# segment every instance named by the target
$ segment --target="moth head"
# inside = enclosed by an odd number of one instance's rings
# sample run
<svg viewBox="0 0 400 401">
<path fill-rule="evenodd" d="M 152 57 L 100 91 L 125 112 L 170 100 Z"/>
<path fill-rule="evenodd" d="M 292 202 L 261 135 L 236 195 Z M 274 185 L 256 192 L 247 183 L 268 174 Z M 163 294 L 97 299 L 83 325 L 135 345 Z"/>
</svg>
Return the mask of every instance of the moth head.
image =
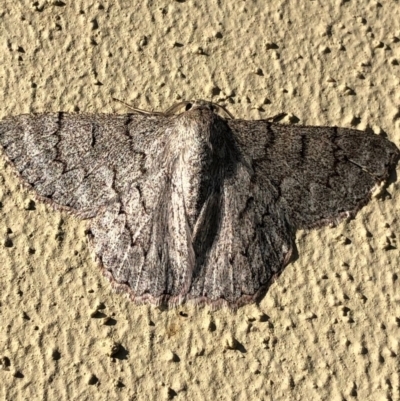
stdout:
<svg viewBox="0 0 400 401">
<path fill-rule="evenodd" d="M 232 115 L 224 106 L 214 103 L 200 99 L 196 100 L 190 101 L 184 101 L 174 105 L 165 111 L 164 115 L 170 115 L 177 114 L 179 115 L 188 112 L 192 112 L 199 109 L 204 110 L 208 110 L 225 118 L 233 119 L 234 117 Z M 180 113 L 179 111 L 183 109 Z"/>
<path fill-rule="evenodd" d="M 179 143 L 181 148 L 184 148 L 186 153 L 190 154 L 190 158 L 194 158 L 193 154 L 197 154 L 201 159 L 206 154 L 210 155 L 213 154 L 220 158 L 226 157 L 226 135 L 227 129 L 226 120 L 226 116 L 221 117 L 221 110 L 225 112 L 230 118 L 231 116 L 223 107 L 203 100 L 182 102 L 174 107 L 174 115 L 171 110 L 165 114 L 171 116 L 174 124 L 172 130 L 176 135 L 174 143 Z M 176 108 L 184 108 L 184 111 L 177 113 Z"/>
<path fill-rule="evenodd" d="M 209 110 L 213 112 L 217 112 L 219 107 L 217 104 L 203 100 L 199 99 L 200 100 L 189 101 L 185 102 L 185 111 L 200 109 L 205 109 Z"/>
</svg>

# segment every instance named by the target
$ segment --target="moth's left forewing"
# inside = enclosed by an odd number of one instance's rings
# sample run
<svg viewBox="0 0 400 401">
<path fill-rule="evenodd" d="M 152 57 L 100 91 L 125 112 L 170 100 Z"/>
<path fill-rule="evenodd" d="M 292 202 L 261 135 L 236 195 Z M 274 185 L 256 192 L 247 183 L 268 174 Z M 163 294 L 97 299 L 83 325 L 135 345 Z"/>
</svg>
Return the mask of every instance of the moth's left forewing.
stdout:
<svg viewBox="0 0 400 401">
<path fill-rule="evenodd" d="M 40 198 L 49 202 L 56 207 L 65 209 L 81 217 L 94 217 L 100 208 L 117 201 L 129 181 L 142 176 L 144 159 L 152 142 L 152 136 L 160 125 L 165 124 L 165 119 L 160 118 L 157 124 L 151 124 L 151 116 L 133 115 L 76 114 L 60 112 L 25 115 L 6 118 L 0 122 L 0 142 L 6 155 L 19 176 Z"/>
</svg>

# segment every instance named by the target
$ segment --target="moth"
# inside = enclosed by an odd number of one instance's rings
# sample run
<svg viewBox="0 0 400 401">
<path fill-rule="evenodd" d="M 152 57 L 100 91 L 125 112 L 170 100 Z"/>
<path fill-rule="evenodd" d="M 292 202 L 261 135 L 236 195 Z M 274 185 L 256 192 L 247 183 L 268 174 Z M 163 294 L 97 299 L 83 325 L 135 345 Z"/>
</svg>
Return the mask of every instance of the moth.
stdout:
<svg viewBox="0 0 400 401">
<path fill-rule="evenodd" d="M 233 308 L 259 300 L 266 292 L 272 281 L 290 261 L 297 229 L 309 229 L 329 224 L 334 225 L 346 217 L 354 217 L 358 210 L 367 203 L 375 187 L 386 180 L 399 159 L 399 150 L 393 143 L 378 135 L 347 128 L 281 125 L 270 120 L 250 120 L 235 119 L 222 107 L 206 101 L 182 102 L 164 112 L 147 112 L 137 109 L 127 114 L 73 114 L 62 112 L 23 115 L 8 117 L 0 121 L 0 141 L 5 155 L 23 181 L 33 190 L 39 199 L 88 221 L 90 242 L 103 272 L 117 291 L 125 292 L 134 302 L 173 306 L 189 301 Z"/>
</svg>

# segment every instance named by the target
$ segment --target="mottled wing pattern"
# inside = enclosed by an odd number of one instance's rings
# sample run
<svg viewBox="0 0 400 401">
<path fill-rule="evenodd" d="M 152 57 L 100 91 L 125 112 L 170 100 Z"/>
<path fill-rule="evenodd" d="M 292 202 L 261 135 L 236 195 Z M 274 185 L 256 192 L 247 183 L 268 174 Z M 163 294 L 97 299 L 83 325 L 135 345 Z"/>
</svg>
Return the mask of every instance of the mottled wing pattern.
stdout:
<svg viewBox="0 0 400 401">
<path fill-rule="evenodd" d="M 120 202 L 108 208 L 93 220 L 91 227 L 95 252 L 102 262 L 104 274 L 108 277 L 117 290 L 126 291 L 132 300 L 140 303 L 148 301 L 154 304 L 166 303 L 173 305 L 183 301 L 189 288 L 194 261 L 191 232 L 187 221 L 178 176 L 166 177 L 166 170 L 160 169 L 136 181 L 130 190 L 121 196 Z M 149 169 L 156 166 L 149 164 Z"/>
<path fill-rule="evenodd" d="M 162 116 L 135 114 L 120 115 L 84 114 L 70 114 L 61 112 L 9 117 L 0 122 L 0 142 L 8 158 L 21 177 L 40 197 L 57 208 L 65 209 L 82 218 L 90 219 L 91 242 L 104 273 L 116 288 L 126 290 L 133 300 L 160 303 L 165 299 L 177 303 L 188 290 L 194 258 L 190 231 L 187 224 L 178 175 L 170 176 L 169 171 L 178 169 L 168 150 L 169 142 L 170 119 Z"/>
<path fill-rule="evenodd" d="M 254 300 L 267 289 L 273 277 L 281 272 L 290 259 L 296 229 L 335 223 L 345 216 L 354 215 L 368 200 L 375 185 L 387 178 L 390 170 L 398 160 L 399 152 L 395 145 L 379 136 L 354 130 L 338 128 L 289 126 L 275 124 L 265 121 L 224 120 L 213 113 L 212 109 L 202 104 L 191 111 L 175 116 L 132 114 L 118 115 L 51 113 L 10 117 L 0 122 L 0 142 L 7 156 L 25 182 L 34 189 L 40 198 L 90 221 L 92 246 L 105 274 L 116 289 L 127 292 L 133 301 L 175 305 L 187 299 L 235 307 Z"/>
<path fill-rule="evenodd" d="M 67 209 L 84 218 L 94 217 L 100 208 L 117 201 L 120 195 L 129 187 L 130 183 L 142 176 L 145 172 L 143 167 L 146 157 L 146 150 L 162 141 L 167 123 L 166 119 L 141 114 L 111 115 L 100 114 L 92 115 L 58 112 L 8 117 L 0 122 L 0 141 L 6 155 L 22 178 L 42 199 L 50 201 L 53 205 Z"/>
<path fill-rule="evenodd" d="M 278 196 L 277 190 L 268 182 L 261 183 L 254 180 L 255 172 L 247 163 L 237 162 L 235 174 L 226 178 L 220 190 L 221 194 L 219 199 L 217 219 L 210 214 L 210 218 L 204 223 L 203 230 L 210 230 L 218 223 L 218 228 L 212 245 L 203 261 L 198 257 L 189 297 L 199 301 L 212 302 L 216 305 L 226 304 L 234 308 L 254 300 L 257 295 L 264 290 L 275 274 L 279 273 L 290 257 L 292 249 L 294 230 L 287 224 L 286 215 L 277 206 L 275 201 Z M 197 253 L 202 254 L 202 246 Z"/>
<path fill-rule="evenodd" d="M 205 263 L 196 268 L 190 295 L 197 299 L 210 299 L 217 303 L 226 303 L 235 307 L 253 300 L 264 293 L 274 276 L 280 273 L 289 261 L 292 251 L 296 229 L 337 223 L 346 216 L 353 216 L 369 199 L 373 188 L 388 177 L 389 171 L 396 163 L 400 152 L 394 144 L 383 138 L 373 134 L 350 129 L 330 127 L 309 127 L 280 125 L 261 120 L 257 121 L 228 120 L 227 123 L 237 146 L 240 156 L 234 176 L 225 180 L 219 205 L 221 212 L 217 237 Z"/>
<path fill-rule="evenodd" d="M 278 208 L 284 212 L 290 225 L 296 229 L 310 228 L 327 224 L 334 224 L 346 216 L 353 216 L 368 201 L 375 186 L 388 178 L 390 169 L 395 166 L 399 157 L 399 150 L 393 143 L 382 137 L 374 134 L 347 128 L 325 127 L 288 126 L 262 121 L 251 121 L 235 120 L 228 122 L 237 140 L 238 145 L 247 163 L 251 165 L 254 171 L 254 179 L 260 186 L 271 185 L 279 196 L 275 201 Z"/>
</svg>

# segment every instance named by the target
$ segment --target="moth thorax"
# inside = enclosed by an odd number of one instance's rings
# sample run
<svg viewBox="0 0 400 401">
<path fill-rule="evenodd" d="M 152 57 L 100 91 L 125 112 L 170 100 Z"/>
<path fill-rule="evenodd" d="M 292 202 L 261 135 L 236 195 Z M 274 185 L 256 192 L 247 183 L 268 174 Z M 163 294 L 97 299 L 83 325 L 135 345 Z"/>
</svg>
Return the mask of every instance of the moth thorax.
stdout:
<svg viewBox="0 0 400 401">
<path fill-rule="evenodd" d="M 211 180 L 211 167 L 213 159 L 213 152 L 209 143 L 199 138 L 192 138 L 192 140 L 183 147 L 180 157 L 180 170 L 182 190 L 186 213 L 190 223 L 193 227 L 199 215 L 205 200 L 206 200 Z"/>
</svg>

